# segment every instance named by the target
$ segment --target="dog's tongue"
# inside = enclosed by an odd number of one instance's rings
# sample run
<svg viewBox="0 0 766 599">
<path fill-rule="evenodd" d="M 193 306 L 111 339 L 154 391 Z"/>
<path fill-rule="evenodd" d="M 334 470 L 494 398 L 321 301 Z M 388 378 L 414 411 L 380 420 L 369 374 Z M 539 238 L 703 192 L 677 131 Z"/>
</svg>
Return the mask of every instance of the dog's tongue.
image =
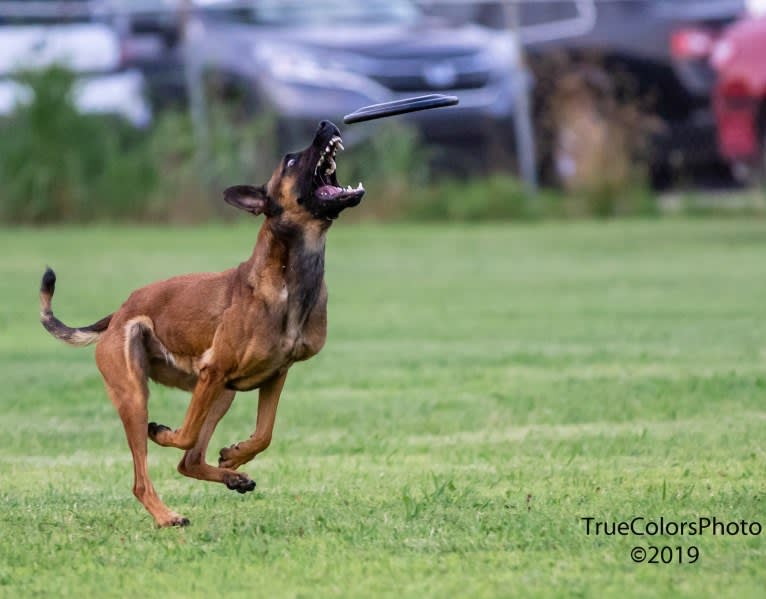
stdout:
<svg viewBox="0 0 766 599">
<path fill-rule="evenodd" d="M 317 188 L 315 195 L 321 199 L 331 199 L 337 196 L 343 192 L 342 188 L 330 185 L 324 185 Z"/>
</svg>

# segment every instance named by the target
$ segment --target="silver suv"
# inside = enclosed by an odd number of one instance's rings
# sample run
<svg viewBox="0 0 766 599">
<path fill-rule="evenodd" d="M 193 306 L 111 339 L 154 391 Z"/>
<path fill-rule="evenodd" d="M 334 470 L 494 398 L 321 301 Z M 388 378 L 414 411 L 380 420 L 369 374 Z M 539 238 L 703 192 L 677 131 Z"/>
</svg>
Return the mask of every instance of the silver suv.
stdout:
<svg viewBox="0 0 766 599">
<path fill-rule="evenodd" d="M 227 11 L 227 1 L 207 1 L 190 31 L 200 33 L 192 42 L 195 55 L 203 64 L 203 71 L 243 96 L 254 112 L 266 110 L 276 113 L 291 132 L 309 137 L 319 119 L 338 119 L 365 105 L 436 92 L 459 95 L 460 105 L 448 111 L 426 111 L 408 117 L 429 140 L 472 144 L 497 136 L 512 146 L 511 124 L 517 88 L 528 83 L 511 34 L 473 25 L 454 25 L 445 20 L 424 15 L 410 0 L 317 0 L 299 2 L 268 0 L 239 1 Z"/>
</svg>

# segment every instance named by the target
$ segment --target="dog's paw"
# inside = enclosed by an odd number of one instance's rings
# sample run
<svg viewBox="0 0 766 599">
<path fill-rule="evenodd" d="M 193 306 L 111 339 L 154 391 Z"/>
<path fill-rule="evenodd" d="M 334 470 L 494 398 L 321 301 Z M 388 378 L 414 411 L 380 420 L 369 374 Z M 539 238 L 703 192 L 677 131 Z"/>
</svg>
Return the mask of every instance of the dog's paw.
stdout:
<svg viewBox="0 0 766 599">
<path fill-rule="evenodd" d="M 171 432 L 170 428 L 164 425 L 155 423 L 156 422 L 150 422 L 148 425 L 148 435 L 150 439 L 156 442 L 158 435 L 166 431 Z"/>
<path fill-rule="evenodd" d="M 224 484 L 231 490 L 235 490 L 239 493 L 242 494 L 253 491 L 256 487 L 256 483 L 246 475 L 242 473 L 227 473 L 224 477 Z"/>
<path fill-rule="evenodd" d="M 238 454 L 239 444 L 220 449 L 218 464 L 220 468 L 236 469 L 245 462 L 240 461 Z"/>
<path fill-rule="evenodd" d="M 165 517 L 157 521 L 157 526 L 161 528 L 168 527 L 184 527 L 190 524 L 190 520 L 176 513 L 172 512 Z"/>
</svg>

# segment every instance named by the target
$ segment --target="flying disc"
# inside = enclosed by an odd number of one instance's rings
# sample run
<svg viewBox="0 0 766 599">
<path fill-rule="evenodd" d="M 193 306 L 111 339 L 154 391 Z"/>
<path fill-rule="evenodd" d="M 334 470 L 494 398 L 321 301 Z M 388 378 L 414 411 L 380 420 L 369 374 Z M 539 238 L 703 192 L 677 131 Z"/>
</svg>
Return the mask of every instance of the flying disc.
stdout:
<svg viewBox="0 0 766 599">
<path fill-rule="evenodd" d="M 438 94 L 427 95 L 404 99 L 366 106 L 359 109 L 354 112 L 347 115 L 343 118 L 345 124 L 350 124 L 402 114 L 411 112 L 457 105 L 459 101 L 458 97 Z"/>
</svg>

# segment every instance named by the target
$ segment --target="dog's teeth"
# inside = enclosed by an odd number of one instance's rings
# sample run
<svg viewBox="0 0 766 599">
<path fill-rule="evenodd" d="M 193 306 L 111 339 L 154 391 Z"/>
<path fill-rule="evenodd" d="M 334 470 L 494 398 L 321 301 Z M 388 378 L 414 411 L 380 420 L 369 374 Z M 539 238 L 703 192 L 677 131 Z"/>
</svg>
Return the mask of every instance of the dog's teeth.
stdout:
<svg viewBox="0 0 766 599">
<path fill-rule="evenodd" d="M 337 149 L 342 150 L 340 151 L 345 150 L 345 149 L 341 141 L 338 141 L 337 144 Z"/>
<path fill-rule="evenodd" d="M 314 174 L 316 174 L 322 165 L 326 162 L 326 156 L 323 152 L 320 156 L 315 168 Z"/>
</svg>

